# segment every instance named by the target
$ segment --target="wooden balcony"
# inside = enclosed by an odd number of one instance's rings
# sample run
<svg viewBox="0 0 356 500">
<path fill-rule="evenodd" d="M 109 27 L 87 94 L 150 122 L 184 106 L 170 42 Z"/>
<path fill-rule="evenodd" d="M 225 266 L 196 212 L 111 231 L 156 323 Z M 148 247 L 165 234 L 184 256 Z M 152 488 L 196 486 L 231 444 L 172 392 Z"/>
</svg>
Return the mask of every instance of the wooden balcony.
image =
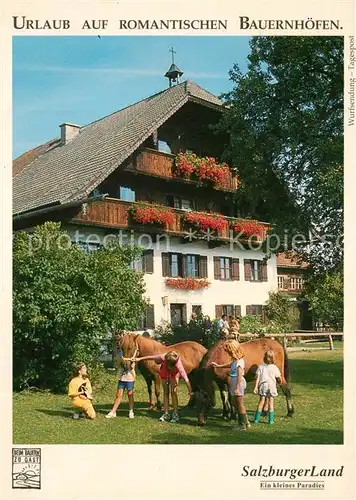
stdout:
<svg viewBox="0 0 356 500">
<path fill-rule="evenodd" d="M 184 216 L 187 212 L 183 210 L 172 209 L 175 216 L 173 223 L 166 226 L 162 226 L 150 224 L 139 224 L 133 220 L 130 214 L 130 208 L 137 202 L 129 202 L 113 198 L 105 198 L 105 200 L 84 204 L 81 210 L 70 222 L 77 223 L 93 226 L 97 226 L 114 229 L 133 229 L 137 232 L 153 233 L 158 234 L 166 233 L 174 236 L 187 237 L 194 229 L 189 232 L 189 227 L 185 221 Z M 233 219 L 224 216 L 227 222 L 226 227 L 220 231 L 211 233 L 211 240 L 229 241 L 230 237 L 230 232 L 228 222 Z M 192 238 L 197 239 L 207 239 L 207 235 L 202 234 L 197 231 Z M 266 231 L 270 226 L 264 223 L 260 223 L 266 226 Z"/>
<path fill-rule="evenodd" d="M 195 180 L 190 180 L 179 177 L 173 175 L 175 156 L 171 154 L 164 153 L 152 149 L 146 148 L 140 150 L 134 160 L 128 166 L 125 170 L 148 175 L 168 179 L 173 179 L 188 183 L 197 184 Z M 220 184 L 212 185 L 215 190 L 233 192 L 237 189 L 237 178 L 230 174 Z"/>
</svg>

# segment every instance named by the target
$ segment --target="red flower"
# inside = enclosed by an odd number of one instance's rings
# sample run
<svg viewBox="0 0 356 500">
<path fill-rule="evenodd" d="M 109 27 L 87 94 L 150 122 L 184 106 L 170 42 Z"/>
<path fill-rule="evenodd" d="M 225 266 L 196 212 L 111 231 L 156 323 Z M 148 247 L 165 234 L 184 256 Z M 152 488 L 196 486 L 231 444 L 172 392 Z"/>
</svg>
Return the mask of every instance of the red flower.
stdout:
<svg viewBox="0 0 356 500">
<path fill-rule="evenodd" d="M 241 233 L 247 239 L 254 236 L 258 239 L 262 239 L 265 234 L 265 229 L 262 225 L 255 221 L 238 221 L 233 223 L 231 227 L 232 227 L 233 231 L 237 233 Z"/>
<path fill-rule="evenodd" d="M 156 224 L 169 225 L 174 224 L 175 220 L 175 215 L 171 209 L 169 208 L 153 205 L 138 204 L 130 207 L 130 212 L 134 220 L 142 224 Z"/>
<path fill-rule="evenodd" d="M 189 212 L 184 215 L 184 218 L 187 222 L 196 226 L 200 229 L 204 231 L 208 229 L 219 231 L 223 231 L 226 227 L 227 223 L 224 217 L 217 214 L 208 214 L 201 212 Z"/>
<path fill-rule="evenodd" d="M 193 180 L 204 181 L 210 181 L 216 184 L 223 182 L 228 179 L 231 171 L 226 163 L 219 164 L 214 157 L 199 158 L 195 153 L 180 153 L 176 156 L 175 165 L 175 171 L 174 173 L 188 179 L 193 178 Z"/>
<path fill-rule="evenodd" d="M 185 278 L 167 278 L 165 281 L 166 286 L 173 288 L 187 290 L 196 290 L 206 288 L 210 286 L 210 282 L 205 279 L 198 279 L 191 277 L 187 277 Z"/>
</svg>

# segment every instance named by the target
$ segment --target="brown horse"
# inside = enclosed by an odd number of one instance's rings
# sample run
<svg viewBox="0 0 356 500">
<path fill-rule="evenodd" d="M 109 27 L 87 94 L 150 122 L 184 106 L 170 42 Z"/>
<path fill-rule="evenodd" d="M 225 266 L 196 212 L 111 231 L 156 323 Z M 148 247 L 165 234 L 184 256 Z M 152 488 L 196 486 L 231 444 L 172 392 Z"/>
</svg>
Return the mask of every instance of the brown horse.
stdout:
<svg viewBox="0 0 356 500">
<path fill-rule="evenodd" d="M 124 357 L 130 357 L 147 356 L 157 354 L 162 354 L 172 350 L 176 351 L 180 357 L 186 372 L 192 379 L 192 372 L 199 367 L 203 357 L 207 353 L 207 349 L 198 343 L 191 341 L 183 342 L 169 346 L 166 346 L 152 339 L 143 336 L 139 334 L 130 334 L 117 334 L 117 347 L 123 351 Z M 154 402 L 152 392 L 152 384 L 154 381 L 155 387 L 156 403 L 157 409 L 161 409 L 161 402 L 160 398 L 161 386 L 161 382 L 159 374 L 160 366 L 152 360 L 140 361 L 138 364 L 139 369 L 146 381 L 149 397 L 150 410 L 154 407 Z M 195 384 L 192 382 L 193 390 Z"/>
<path fill-rule="evenodd" d="M 229 376 L 229 368 L 217 368 L 212 366 L 211 363 L 224 364 L 231 362 L 231 358 L 226 352 L 224 348 L 226 341 L 222 340 L 212 347 L 204 357 L 200 366 L 199 375 L 198 388 L 195 394 L 195 402 L 198 412 L 198 425 L 204 425 L 206 422 L 206 416 L 209 408 L 214 407 L 216 403 L 215 396 L 214 382 L 218 384 L 219 388 L 223 382 L 227 387 Z M 290 418 L 294 412 L 294 408 L 292 404 L 289 382 L 289 371 L 287 354 L 283 347 L 277 341 L 263 338 L 256 340 L 250 341 L 240 344 L 245 352 L 245 377 L 247 381 L 254 378 L 258 365 L 263 363 L 264 354 L 267 350 L 272 349 L 275 357 L 275 363 L 281 371 L 281 388 L 286 398 L 288 414 Z M 226 409 L 228 406 L 228 393 L 225 394 L 224 414 L 226 415 Z M 232 417 L 235 418 L 235 412 L 230 398 L 231 411 Z"/>
</svg>

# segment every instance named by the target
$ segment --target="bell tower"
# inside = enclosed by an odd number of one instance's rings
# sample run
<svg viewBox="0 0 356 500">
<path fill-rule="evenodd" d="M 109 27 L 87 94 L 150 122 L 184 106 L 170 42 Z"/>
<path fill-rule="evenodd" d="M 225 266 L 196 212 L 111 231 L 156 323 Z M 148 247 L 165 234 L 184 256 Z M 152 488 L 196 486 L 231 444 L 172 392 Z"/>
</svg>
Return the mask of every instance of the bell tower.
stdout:
<svg viewBox="0 0 356 500">
<path fill-rule="evenodd" d="M 164 76 L 169 79 L 169 87 L 173 86 L 171 85 L 176 85 L 180 83 L 180 78 L 183 74 L 183 72 L 179 69 L 175 63 L 174 58 L 174 54 L 177 54 L 176 53 L 172 47 L 169 51 L 171 52 L 172 56 L 172 61 L 171 65 L 169 69 L 165 74 Z"/>
</svg>

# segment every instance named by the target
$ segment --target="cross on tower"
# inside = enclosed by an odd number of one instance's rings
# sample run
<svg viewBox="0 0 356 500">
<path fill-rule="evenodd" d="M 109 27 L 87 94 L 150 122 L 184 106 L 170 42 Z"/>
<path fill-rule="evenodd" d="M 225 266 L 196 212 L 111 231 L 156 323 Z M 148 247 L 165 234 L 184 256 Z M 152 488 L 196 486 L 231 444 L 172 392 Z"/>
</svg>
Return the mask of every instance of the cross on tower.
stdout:
<svg viewBox="0 0 356 500">
<path fill-rule="evenodd" d="M 172 64 L 174 64 L 174 54 L 176 54 L 176 50 L 175 52 L 172 46 L 169 50 L 172 54 Z"/>
</svg>

